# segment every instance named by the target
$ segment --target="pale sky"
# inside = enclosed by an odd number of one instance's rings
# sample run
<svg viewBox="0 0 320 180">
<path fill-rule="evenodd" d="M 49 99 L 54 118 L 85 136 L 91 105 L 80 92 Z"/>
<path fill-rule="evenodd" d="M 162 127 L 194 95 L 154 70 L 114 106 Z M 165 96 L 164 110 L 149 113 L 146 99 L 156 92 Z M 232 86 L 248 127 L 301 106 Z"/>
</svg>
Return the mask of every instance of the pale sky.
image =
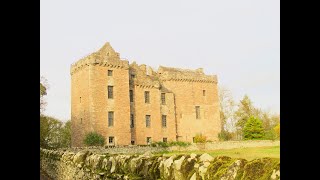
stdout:
<svg viewBox="0 0 320 180">
<path fill-rule="evenodd" d="M 120 53 L 120 57 L 128 59 L 130 63 L 134 60 L 139 64 L 146 64 L 157 69 L 159 65 L 191 69 L 204 68 L 205 73 L 218 75 L 218 85 L 226 87 L 231 90 L 235 100 L 239 100 L 247 93 L 256 107 L 278 113 L 280 112 L 280 0 L 202 0 L 198 1 L 184 0 L 163 0 L 159 1 L 143 0 L 113 0 L 41 0 L 40 27 L 40 64 L 40 74 L 46 77 L 50 87 L 46 98 L 47 104 L 45 114 L 55 117 L 63 121 L 70 119 L 71 115 L 71 86 L 70 65 L 85 56 L 99 49 L 108 41 L 116 51 Z"/>
</svg>

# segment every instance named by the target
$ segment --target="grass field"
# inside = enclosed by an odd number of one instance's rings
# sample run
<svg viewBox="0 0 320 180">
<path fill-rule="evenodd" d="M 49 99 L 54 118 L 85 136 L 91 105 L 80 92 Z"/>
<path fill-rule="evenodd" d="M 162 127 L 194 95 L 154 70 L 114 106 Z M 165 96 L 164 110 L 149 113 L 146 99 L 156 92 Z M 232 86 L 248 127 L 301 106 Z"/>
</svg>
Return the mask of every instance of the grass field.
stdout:
<svg viewBox="0 0 320 180">
<path fill-rule="evenodd" d="M 164 152 L 163 154 L 169 156 L 175 154 L 192 154 L 190 153 L 200 154 L 207 153 L 214 157 L 217 156 L 228 156 L 232 158 L 242 158 L 247 160 L 251 160 L 253 159 L 266 157 L 275 158 L 280 158 L 280 146 L 273 146 L 269 147 L 258 147 L 246 148 L 242 148 L 223 150 L 216 150 L 198 151 L 178 152 L 179 151 L 169 152 Z"/>
</svg>

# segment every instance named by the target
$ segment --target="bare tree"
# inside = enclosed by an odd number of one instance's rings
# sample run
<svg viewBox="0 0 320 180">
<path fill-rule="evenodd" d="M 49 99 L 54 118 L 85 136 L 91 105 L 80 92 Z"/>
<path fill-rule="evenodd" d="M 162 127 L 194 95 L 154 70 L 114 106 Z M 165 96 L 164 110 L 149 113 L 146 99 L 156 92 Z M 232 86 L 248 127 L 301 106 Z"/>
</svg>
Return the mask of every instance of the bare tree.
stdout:
<svg viewBox="0 0 320 180">
<path fill-rule="evenodd" d="M 225 87 L 219 87 L 219 92 L 220 110 L 220 115 L 222 130 L 225 130 L 231 132 L 235 131 L 235 122 L 234 115 L 236 104 L 233 98 L 231 91 Z"/>
<path fill-rule="evenodd" d="M 45 109 L 45 107 L 47 103 L 46 102 L 44 98 L 45 95 L 47 95 L 47 91 L 49 87 L 47 80 L 45 77 L 41 76 L 40 79 L 40 115 Z"/>
</svg>

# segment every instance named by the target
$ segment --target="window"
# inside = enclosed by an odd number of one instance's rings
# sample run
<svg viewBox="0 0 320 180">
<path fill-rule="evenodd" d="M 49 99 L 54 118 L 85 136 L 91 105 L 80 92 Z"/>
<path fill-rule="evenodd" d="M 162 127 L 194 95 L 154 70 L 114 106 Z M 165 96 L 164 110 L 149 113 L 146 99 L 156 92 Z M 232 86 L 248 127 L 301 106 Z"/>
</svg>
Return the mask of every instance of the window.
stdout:
<svg viewBox="0 0 320 180">
<path fill-rule="evenodd" d="M 152 142 L 152 141 L 151 137 L 147 137 L 147 144 L 151 144 Z"/>
<path fill-rule="evenodd" d="M 108 86 L 108 99 L 113 99 L 113 86 Z"/>
<path fill-rule="evenodd" d="M 162 127 L 167 127 L 166 116 L 167 115 L 162 115 Z"/>
<path fill-rule="evenodd" d="M 200 106 L 196 106 L 196 119 L 200 119 Z"/>
<path fill-rule="evenodd" d="M 131 90 L 129 91 L 130 97 L 130 102 L 133 102 L 133 90 Z"/>
<path fill-rule="evenodd" d="M 108 126 L 110 127 L 114 125 L 114 122 L 113 124 L 114 120 L 114 112 L 113 111 L 109 111 L 108 114 Z"/>
<path fill-rule="evenodd" d="M 113 71 L 112 70 L 108 70 L 108 76 L 113 76 Z"/>
<path fill-rule="evenodd" d="M 132 113 L 130 116 L 130 127 L 133 128 L 134 126 L 134 115 Z"/>
<path fill-rule="evenodd" d="M 149 91 L 145 91 L 145 103 L 150 103 L 149 94 L 150 94 Z"/>
<path fill-rule="evenodd" d="M 81 125 L 82 123 L 82 117 L 81 119 Z"/>
<path fill-rule="evenodd" d="M 131 141 L 131 145 L 134 145 L 135 143 L 135 141 Z"/>
<path fill-rule="evenodd" d="M 81 102 L 81 96 L 80 98 L 80 104 Z"/>
<path fill-rule="evenodd" d="M 134 74 L 131 74 L 131 77 L 132 79 L 136 77 L 135 76 Z"/>
<path fill-rule="evenodd" d="M 114 144 L 114 138 L 115 137 L 111 136 L 109 138 L 109 144 Z"/>
<path fill-rule="evenodd" d="M 206 90 L 203 90 L 203 96 L 206 96 Z"/>
<path fill-rule="evenodd" d="M 161 93 L 161 101 L 163 105 L 166 104 L 165 93 Z"/>
<path fill-rule="evenodd" d="M 195 137 L 193 137 L 193 143 L 195 143 Z"/>
<path fill-rule="evenodd" d="M 163 138 L 163 142 L 167 142 L 167 138 Z"/>
<path fill-rule="evenodd" d="M 150 127 L 151 123 L 150 120 L 151 122 L 150 115 L 146 115 L 146 127 Z"/>
</svg>

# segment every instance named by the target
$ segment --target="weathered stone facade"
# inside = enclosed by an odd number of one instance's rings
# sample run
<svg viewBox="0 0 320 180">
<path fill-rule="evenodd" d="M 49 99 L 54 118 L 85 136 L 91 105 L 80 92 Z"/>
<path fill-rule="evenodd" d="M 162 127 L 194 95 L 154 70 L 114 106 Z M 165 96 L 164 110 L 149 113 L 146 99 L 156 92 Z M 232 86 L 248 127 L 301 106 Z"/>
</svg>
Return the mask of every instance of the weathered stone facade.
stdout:
<svg viewBox="0 0 320 180">
<path fill-rule="evenodd" d="M 95 131 L 105 136 L 108 144 L 111 137 L 111 143 L 115 145 L 147 144 L 147 138 L 151 138 L 151 141 L 185 141 L 192 142 L 194 137 L 198 134 L 205 135 L 208 140 L 214 141 L 218 139 L 218 134 L 221 130 L 221 124 L 220 119 L 217 81 L 217 77 L 213 75 L 205 75 L 202 69 L 192 70 L 164 67 L 160 66 L 157 72 L 145 65 L 139 65 L 134 62 L 130 64 L 125 60 L 121 60 L 119 53 L 115 52 L 108 42 L 100 50 L 86 57 L 71 65 L 71 111 L 72 133 L 72 146 L 83 146 L 82 142 L 86 133 Z M 149 101 L 146 100 L 146 92 L 148 92 Z M 109 115 L 113 117 L 110 121 L 113 123 L 108 122 Z M 147 128 L 147 118 L 151 119 Z M 110 91 L 112 91 L 112 98 L 110 97 Z"/>
</svg>

